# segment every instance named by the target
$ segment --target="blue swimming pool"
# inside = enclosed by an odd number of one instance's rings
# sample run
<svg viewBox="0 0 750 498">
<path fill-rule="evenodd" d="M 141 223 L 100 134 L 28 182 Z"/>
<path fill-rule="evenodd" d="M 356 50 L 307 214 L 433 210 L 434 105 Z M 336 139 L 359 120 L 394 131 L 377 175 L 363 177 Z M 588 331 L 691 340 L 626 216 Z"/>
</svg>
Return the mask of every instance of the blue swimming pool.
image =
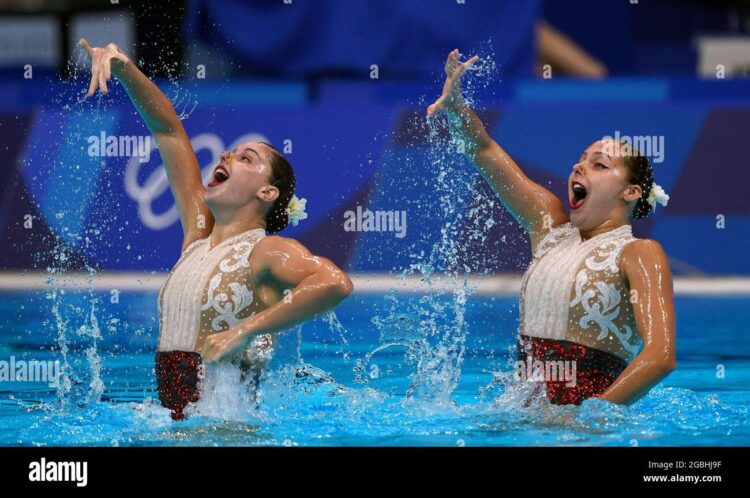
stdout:
<svg viewBox="0 0 750 498">
<path fill-rule="evenodd" d="M 454 446 L 506 445 L 517 446 L 552 445 L 633 446 L 678 445 L 750 445 L 750 342 L 747 338 L 750 319 L 750 297 L 677 297 L 678 369 L 644 399 L 627 409 L 593 399 L 578 407 L 521 407 L 518 394 L 501 382 L 510 370 L 518 311 L 516 298 L 453 294 L 354 294 L 336 311 L 336 318 L 321 319 L 285 334 L 263 386 L 258 407 L 248 402 L 231 369 L 216 369 L 210 389 L 189 420 L 175 423 L 156 400 L 153 357 L 157 336 L 156 293 L 147 292 L 122 293 L 114 304 L 109 293 L 90 292 L 59 294 L 32 291 L 0 292 L 0 361 L 63 359 L 68 363 L 66 382 L 55 388 L 40 382 L 0 382 L 0 445 L 221 445 L 431 445 Z"/>
</svg>

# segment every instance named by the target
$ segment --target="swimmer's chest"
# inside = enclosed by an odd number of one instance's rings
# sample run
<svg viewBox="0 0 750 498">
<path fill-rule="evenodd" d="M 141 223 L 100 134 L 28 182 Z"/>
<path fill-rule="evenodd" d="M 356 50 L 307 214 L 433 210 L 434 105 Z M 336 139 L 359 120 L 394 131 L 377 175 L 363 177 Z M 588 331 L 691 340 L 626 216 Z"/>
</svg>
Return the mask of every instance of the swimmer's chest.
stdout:
<svg viewBox="0 0 750 498">
<path fill-rule="evenodd" d="M 620 260 L 623 247 L 635 239 L 627 228 L 582 242 L 577 232 L 569 231 L 548 242 L 547 247 L 543 247 L 530 266 L 524 278 L 522 289 L 522 327 L 527 335 L 540 336 L 571 341 L 600 349 L 622 358 L 629 359 L 634 355 L 641 343 L 640 337 L 636 329 L 631 293 L 627 279 L 621 270 Z"/>
<path fill-rule="evenodd" d="M 275 288 L 262 281 L 258 282 L 252 272 L 252 251 L 261 237 L 245 237 L 230 244 L 221 244 L 209 250 L 209 239 L 202 239 L 188 247 L 169 275 L 159 295 L 159 310 L 161 316 L 173 310 L 190 314 L 189 318 L 195 325 L 203 336 L 229 329 L 256 313 L 261 311 L 278 300 L 278 293 Z"/>
</svg>

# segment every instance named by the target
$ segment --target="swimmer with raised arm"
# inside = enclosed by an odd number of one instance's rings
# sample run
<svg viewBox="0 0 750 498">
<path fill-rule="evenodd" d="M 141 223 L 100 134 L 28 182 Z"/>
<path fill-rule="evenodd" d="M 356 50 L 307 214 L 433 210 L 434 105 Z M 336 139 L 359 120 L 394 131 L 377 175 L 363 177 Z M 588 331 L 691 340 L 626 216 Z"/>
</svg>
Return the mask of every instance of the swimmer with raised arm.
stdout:
<svg viewBox="0 0 750 498">
<path fill-rule="evenodd" d="M 107 82 L 114 76 L 119 80 L 156 140 L 177 206 L 183 231 L 182 252 L 159 294 L 159 340 L 156 358 L 156 370 L 160 400 L 176 419 L 183 419 L 186 405 L 199 399 L 199 375 L 203 362 L 234 362 L 256 382 L 272 355 L 278 333 L 332 309 L 352 292 L 352 284 L 348 276 L 328 259 L 316 256 L 296 240 L 268 234 L 279 232 L 290 222 L 305 217 L 304 204 L 294 194 L 296 182 L 293 169 L 287 160 L 275 147 L 263 142 L 247 142 L 223 154 L 206 189 L 203 185 L 198 161 L 182 124 L 166 96 L 112 43 L 100 49 L 80 40 L 92 60 L 92 72 L 88 95 L 92 96 L 98 87 L 103 95 L 108 93 Z"/>
<path fill-rule="evenodd" d="M 568 215 L 559 199 L 546 189 L 529 179 L 515 162 L 489 135 L 477 115 L 462 98 L 461 77 L 478 57 L 460 63 L 458 49 L 449 54 L 445 68 L 447 76 L 442 94 L 426 111 L 429 116 L 446 112 L 454 139 L 463 141 L 465 152 L 505 206 L 530 237 L 533 258 L 523 278 L 520 306 L 519 361 L 531 359 L 543 362 L 576 361 L 576 379 L 574 387 L 565 381 L 547 379 L 540 385 L 552 404 L 579 404 L 587 398 L 596 397 L 620 404 L 631 404 L 645 394 L 675 368 L 675 318 L 671 272 L 667 257 L 658 241 L 634 238 L 630 221 L 651 215 L 657 202 L 665 206 L 669 196 L 655 183 L 651 163 L 627 142 L 605 138 L 587 146 L 568 176 Z"/>
</svg>

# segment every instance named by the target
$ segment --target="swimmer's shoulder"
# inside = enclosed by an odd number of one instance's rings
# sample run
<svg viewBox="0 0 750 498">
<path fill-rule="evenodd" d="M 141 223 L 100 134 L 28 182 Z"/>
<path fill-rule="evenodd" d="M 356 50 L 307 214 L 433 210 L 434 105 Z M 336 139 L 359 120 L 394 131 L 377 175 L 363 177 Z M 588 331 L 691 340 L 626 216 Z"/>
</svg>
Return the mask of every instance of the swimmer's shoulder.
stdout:
<svg viewBox="0 0 750 498">
<path fill-rule="evenodd" d="M 253 268 L 259 270 L 267 269 L 275 261 L 284 259 L 309 256 L 310 252 L 304 245 L 294 239 L 273 234 L 263 237 L 255 246 L 251 255 Z"/>
<path fill-rule="evenodd" d="M 267 235 L 257 242 L 251 254 L 250 266 L 251 270 L 251 277 L 255 286 L 275 281 L 271 275 L 296 267 L 300 261 L 303 261 L 311 256 L 310 251 L 297 240 L 279 235 Z"/>
<path fill-rule="evenodd" d="M 669 273 L 669 262 L 668 257 L 662 246 L 658 241 L 651 239 L 636 239 L 625 245 L 622 251 L 620 261 L 620 271 L 624 276 L 633 275 L 637 272 L 658 273 Z"/>
<path fill-rule="evenodd" d="M 274 234 L 272 234 L 264 237 L 256 244 L 254 253 L 264 253 L 270 251 L 291 251 L 308 250 L 301 243 L 294 239 Z"/>
</svg>

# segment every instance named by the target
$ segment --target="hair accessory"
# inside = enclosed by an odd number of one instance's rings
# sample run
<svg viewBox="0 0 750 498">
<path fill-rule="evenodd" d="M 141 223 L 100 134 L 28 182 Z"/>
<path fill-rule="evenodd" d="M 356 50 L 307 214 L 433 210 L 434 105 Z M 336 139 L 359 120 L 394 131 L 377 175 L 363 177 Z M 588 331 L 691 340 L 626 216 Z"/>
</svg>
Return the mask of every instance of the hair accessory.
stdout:
<svg viewBox="0 0 750 498">
<path fill-rule="evenodd" d="M 663 188 L 655 183 L 654 182 L 648 196 L 647 201 L 650 205 L 654 212 L 656 208 L 656 202 L 663 206 L 667 206 L 668 201 L 669 197 L 663 189 Z"/>
<path fill-rule="evenodd" d="M 299 199 L 295 194 L 290 201 L 286 211 L 289 221 L 293 226 L 297 226 L 300 221 L 307 219 L 308 215 L 305 210 L 306 208 L 307 199 L 303 198 Z"/>
</svg>

